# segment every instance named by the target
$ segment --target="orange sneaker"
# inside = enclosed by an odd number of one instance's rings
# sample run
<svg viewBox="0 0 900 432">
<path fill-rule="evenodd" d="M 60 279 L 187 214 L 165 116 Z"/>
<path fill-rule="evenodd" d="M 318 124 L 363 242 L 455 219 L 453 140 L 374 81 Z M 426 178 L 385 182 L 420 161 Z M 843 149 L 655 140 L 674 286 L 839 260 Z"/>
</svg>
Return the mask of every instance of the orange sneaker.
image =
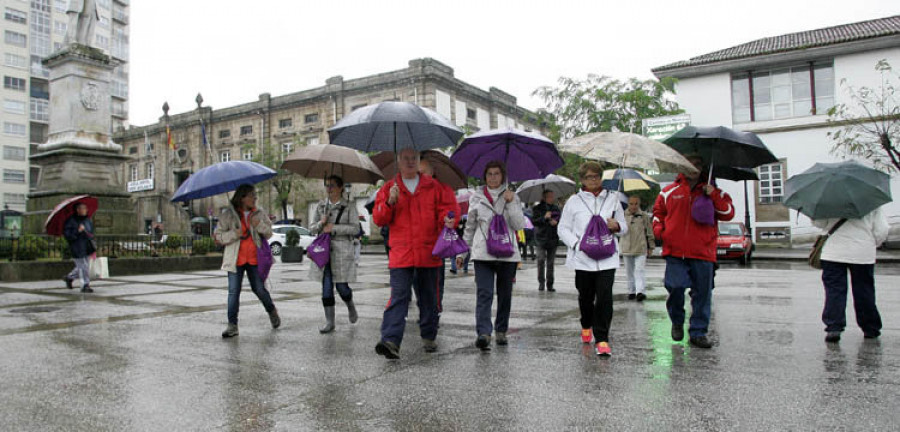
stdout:
<svg viewBox="0 0 900 432">
<path fill-rule="evenodd" d="M 608 343 L 606 342 L 598 342 L 596 345 L 596 354 L 599 356 L 604 356 L 606 357 L 611 356 L 611 349 Z"/>
<path fill-rule="evenodd" d="M 593 338 L 591 329 L 582 329 L 581 334 L 581 339 L 584 344 L 589 344 L 591 343 Z"/>
</svg>

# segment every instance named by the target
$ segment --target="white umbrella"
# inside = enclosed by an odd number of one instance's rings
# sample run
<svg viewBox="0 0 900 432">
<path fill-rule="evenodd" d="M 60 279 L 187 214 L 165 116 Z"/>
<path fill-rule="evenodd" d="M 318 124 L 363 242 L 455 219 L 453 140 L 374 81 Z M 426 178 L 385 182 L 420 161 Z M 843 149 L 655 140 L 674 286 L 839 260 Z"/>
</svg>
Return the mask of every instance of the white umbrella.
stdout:
<svg viewBox="0 0 900 432">
<path fill-rule="evenodd" d="M 543 191 L 548 190 L 553 191 L 558 198 L 573 194 L 577 189 L 576 183 L 572 180 L 562 176 L 551 174 L 542 179 L 529 180 L 522 183 L 519 187 L 517 193 L 521 201 L 525 203 L 531 203 L 543 200 Z"/>
<path fill-rule="evenodd" d="M 576 154 L 587 159 L 596 160 L 624 167 L 628 167 L 659 172 L 675 172 L 682 173 L 698 171 L 686 158 L 670 147 L 662 143 L 636 134 L 621 132 L 598 132 L 578 136 L 563 143 L 559 148 L 564 152 Z"/>
</svg>

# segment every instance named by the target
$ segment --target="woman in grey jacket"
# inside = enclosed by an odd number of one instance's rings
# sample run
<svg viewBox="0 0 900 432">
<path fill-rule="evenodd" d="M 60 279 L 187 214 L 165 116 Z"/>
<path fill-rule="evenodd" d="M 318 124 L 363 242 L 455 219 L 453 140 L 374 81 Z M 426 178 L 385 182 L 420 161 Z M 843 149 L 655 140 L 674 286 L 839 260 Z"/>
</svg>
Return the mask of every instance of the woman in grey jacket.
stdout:
<svg viewBox="0 0 900 432">
<path fill-rule="evenodd" d="M 310 279 L 322 281 L 322 300 L 327 322 L 319 329 L 320 333 L 329 333 L 335 329 L 335 302 L 334 293 L 335 287 L 348 308 L 349 321 L 354 324 L 359 317 L 352 299 L 352 291 L 348 283 L 356 281 L 355 241 L 360 229 L 357 208 L 342 197 L 344 183 L 341 177 L 333 175 L 326 179 L 326 185 L 328 198 L 318 203 L 313 221 L 309 228 L 313 234 L 330 233 L 331 237 L 329 262 L 322 269 L 310 259 Z"/>
<path fill-rule="evenodd" d="M 216 243 L 225 246 L 222 269 L 228 272 L 228 301 L 227 305 L 228 325 L 222 336 L 226 338 L 238 336 L 238 316 L 241 287 L 245 272 L 252 290 L 260 300 L 268 314 L 273 328 L 279 328 L 281 320 L 271 297 L 257 271 L 257 248 L 272 235 L 271 222 L 264 212 L 256 206 L 256 192 L 252 185 L 242 184 L 235 192 L 231 199 L 231 205 L 224 207 L 220 210 L 219 222 L 214 233 Z"/>
<path fill-rule="evenodd" d="M 471 258 L 474 264 L 477 291 L 476 310 L 476 346 L 483 350 L 490 350 L 492 329 L 496 331 L 496 345 L 507 345 L 507 333 L 511 306 L 512 289 L 518 262 L 521 261 L 518 249 L 512 244 L 513 254 L 508 257 L 496 257 L 488 253 L 486 243 L 490 225 L 494 215 L 502 215 L 508 227 L 510 241 L 514 243 L 516 236 L 515 232 L 524 228 L 524 217 L 521 203 L 517 195 L 503 186 L 506 179 L 506 169 L 501 161 L 491 161 L 486 166 L 484 176 L 486 186 L 472 194 L 470 200 L 468 218 L 463 238 L 471 248 Z M 491 324 L 491 314 L 495 285 L 497 292 L 497 315 L 494 325 Z M 457 266 L 462 266 L 462 257 L 457 257 Z"/>
</svg>

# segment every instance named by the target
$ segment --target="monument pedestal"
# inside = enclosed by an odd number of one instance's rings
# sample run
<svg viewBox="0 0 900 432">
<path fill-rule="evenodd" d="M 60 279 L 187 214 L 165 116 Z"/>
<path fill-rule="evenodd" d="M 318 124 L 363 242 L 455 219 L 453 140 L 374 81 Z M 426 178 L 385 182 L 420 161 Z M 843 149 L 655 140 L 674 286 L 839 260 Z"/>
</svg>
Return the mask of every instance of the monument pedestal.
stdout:
<svg viewBox="0 0 900 432">
<path fill-rule="evenodd" d="M 45 220 L 54 207 L 60 202 L 75 195 L 88 194 L 99 198 L 99 209 L 93 217 L 97 234 L 135 234 L 135 217 L 134 206 L 123 178 L 122 164 L 130 159 L 122 153 L 122 147 L 110 140 L 110 101 L 109 84 L 112 71 L 117 65 L 101 51 L 84 45 L 72 44 L 42 61 L 50 70 L 50 118 L 48 142 L 39 146 L 38 152 L 30 156 L 31 163 L 41 167 L 41 174 L 36 190 L 29 194 L 25 216 L 25 233 L 42 233 Z"/>
</svg>

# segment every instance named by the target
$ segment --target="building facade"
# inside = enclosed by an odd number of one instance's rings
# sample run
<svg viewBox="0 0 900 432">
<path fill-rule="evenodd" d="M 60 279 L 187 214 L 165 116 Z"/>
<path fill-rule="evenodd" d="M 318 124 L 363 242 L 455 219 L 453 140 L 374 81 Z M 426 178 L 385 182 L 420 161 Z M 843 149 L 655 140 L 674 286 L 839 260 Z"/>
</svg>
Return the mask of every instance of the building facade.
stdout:
<svg viewBox="0 0 900 432">
<path fill-rule="evenodd" d="M 134 197 L 139 220 L 135 222 L 135 231 L 144 232 L 157 223 L 162 223 L 168 232 L 185 232 L 191 228 L 191 219 L 202 225 L 202 218 L 213 217 L 216 209 L 227 203 L 224 195 L 194 201 L 183 205 L 168 202 L 177 187 L 193 172 L 219 161 L 266 159 L 268 165 L 281 160 L 299 146 L 328 143 L 327 129 L 353 110 L 384 101 L 401 101 L 412 102 L 434 110 L 470 132 L 486 129 L 508 127 L 539 131 L 536 114 L 517 105 L 515 97 L 493 87 L 486 91 L 456 79 L 452 68 L 432 58 L 411 59 L 407 68 L 357 79 L 345 80 L 340 75 L 327 79 L 324 86 L 276 97 L 264 92 L 256 101 L 222 109 L 202 106 L 202 98 L 198 97 L 198 108 L 190 112 L 161 117 L 158 123 L 116 132 L 114 139 L 133 160 L 125 166 L 124 176 Z M 302 180 L 298 179 L 289 199 L 294 214 L 285 214 L 276 201 L 276 192 L 268 188 L 259 191 L 260 205 L 278 218 L 301 219 L 305 226 L 315 208 L 309 205 L 323 198 L 322 180 Z M 349 192 L 360 207 L 375 189 L 367 185 L 354 185 Z M 172 148 L 166 145 L 167 125 L 172 137 Z"/>
<path fill-rule="evenodd" d="M 760 244 L 786 245 L 809 242 L 819 230 L 811 226 L 809 219 L 782 205 L 784 180 L 809 168 L 816 162 L 835 162 L 841 156 L 832 154 L 833 140 L 827 134 L 840 129 L 839 124 L 829 123 L 828 110 L 836 104 L 855 106 L 848 93 L 848 86 L 880 88 L 882 76 L 875 68 L 876 62 L 885 59 L 896 68 L 900 68 L 900 16 L 884 18 L 761 39 L 653 69 L 656 77 L 677 77 L 676 97 L 679 104 L 691 117 L 691 124 L 698 126 L 725 126 L 756 133 L 779 159 L 779 163 L 758 167 L 760 180 L 748 188 L 749 211 L 755 239 Z M 735 220 L 744 221 L 744 185 L 723 180 L 720 185 L 732 195 L 736 212 Z M 900 203 L 896 202 L 886 205 L 892 227 L 900 227 Z M 900 190 L 900 180 L 895 176 L 892 181 L 893 191 Z"/>
<path fill-rule="evenodd" d="M 3 16 L 0 26 L 4 35 L 2 50 L 3 62 L 0 66 L 4 84 L 0 92 L 3 104 L 0 142 L 3 152 L 0 158 L 0 170 L 3 176 L 0 182 L 0 208 L 7 206 L 12 210 L 25 211 L 27 194 L 37 185 L 41 168 L 29 165 L 29 156 L 37 150 L 37 145 L 47 142 L 49 121 L 49 70 L 40 63 L 43 58 L 62 48 L 69 20 L 66 12 L 69 0 L 0 0 Z M 95 27 L 95 38 L 93 46 L 100 49 L 121 63 L 113 72 L 110 106 L 112 131 L 124 129 L 127 125 L 128 111 L 129 0 L 96 0 L 100 18 Z"/>
</svg>

